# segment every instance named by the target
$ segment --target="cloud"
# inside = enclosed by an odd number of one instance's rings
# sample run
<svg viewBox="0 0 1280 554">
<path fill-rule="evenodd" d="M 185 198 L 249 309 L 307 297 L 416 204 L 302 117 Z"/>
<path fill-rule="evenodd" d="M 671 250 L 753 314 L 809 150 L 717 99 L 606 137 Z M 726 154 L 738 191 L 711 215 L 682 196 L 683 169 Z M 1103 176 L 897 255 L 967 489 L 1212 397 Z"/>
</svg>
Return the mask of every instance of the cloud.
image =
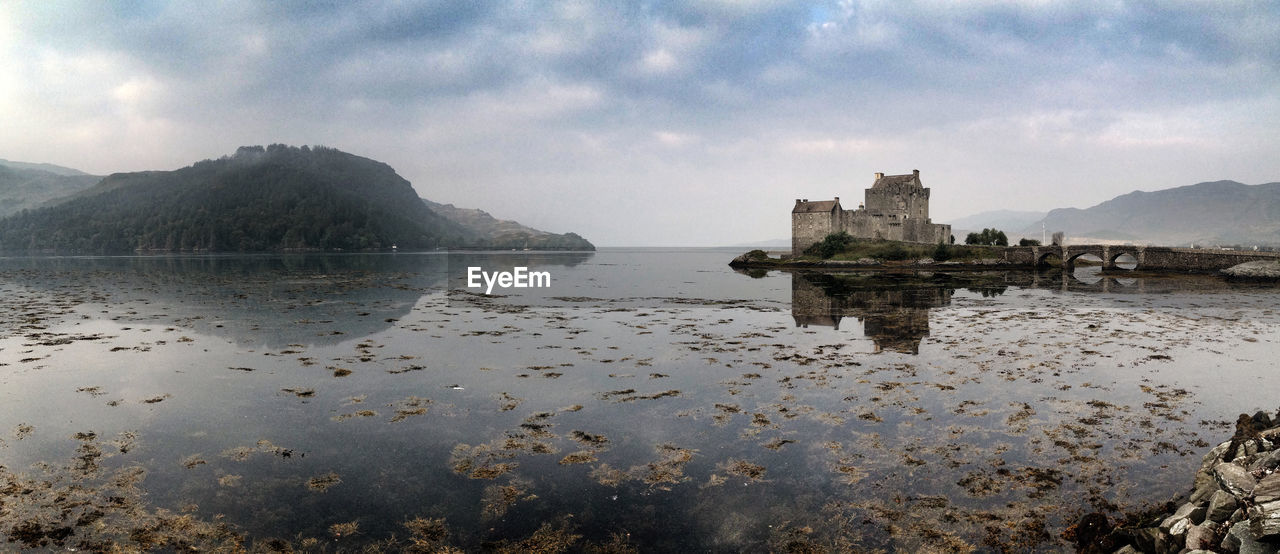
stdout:
<svg viewBox="0 0 1280 554">
<path fill-rule="evenodd" d="M 53 162 L 100 172 L 176 167 L 248 144 L 279 142 L 328 144 L 389 162 L 430 197 L 557 230 L 575 230 L 602 244 L 721 243 L 787 235 L 786 202 L 795 197 L 858 196 L 870 172 L 922 169 L 935 191 L 935 220 L 989 208 L 1038 209 L 1093 203 L 1136 188 L 1155 189 L 1220 178 L 1277 180 L 1280 162 L 1273 159 L 1280 109 L 1280 9 L 1272 3 L 992 2 L 907 1 L 602 3 L 588 2 L 259 2 L 245 0 L 210 4 L 46 2 L 0 4 L 0 71 L 22 78 L 0 81 L 0 101 L 9 131 L 0 136 L 6 158 Z M 625 213 L 601 218 L 574 208 L 583 201 L 628 207 Z M 736 215 L 706 223 L 708 206 L 732 201 Z"/>
</svg>

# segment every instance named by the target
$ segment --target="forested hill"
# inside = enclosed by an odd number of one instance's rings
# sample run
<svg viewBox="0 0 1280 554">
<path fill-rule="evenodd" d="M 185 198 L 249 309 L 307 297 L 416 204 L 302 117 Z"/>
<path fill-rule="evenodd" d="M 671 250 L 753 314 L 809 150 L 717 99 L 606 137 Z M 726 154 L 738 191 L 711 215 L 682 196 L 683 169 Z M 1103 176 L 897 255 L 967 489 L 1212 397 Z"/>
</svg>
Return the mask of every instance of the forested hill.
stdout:
<svg viewBox="0 0 1280 554">
<path fill-rule="evenodd" d="M 418 197 L 412 186 L 388 165 L 331 148 L 273 145 L 240 148 L 231 156 L 202 161 L 178 170 L 112 174 L 96 185 L 50 207 L 28 211 L 0 220 L 0 249 L 8 251 L 45 251 L 95 253 L 120 253 L 138 250 L 185 251 L 275 251 L 293 249 L 355 250 L 387 248 L 418 249 L 473 244 L 479 237 L 430 210 Z"/>
</svg>

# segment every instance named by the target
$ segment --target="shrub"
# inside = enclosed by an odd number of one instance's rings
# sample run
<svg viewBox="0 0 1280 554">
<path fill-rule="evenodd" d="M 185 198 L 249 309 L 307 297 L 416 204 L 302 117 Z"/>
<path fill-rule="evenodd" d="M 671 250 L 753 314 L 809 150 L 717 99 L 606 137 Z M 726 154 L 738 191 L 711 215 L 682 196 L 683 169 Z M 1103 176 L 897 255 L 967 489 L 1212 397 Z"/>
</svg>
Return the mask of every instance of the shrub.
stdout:
<svg viewBox="0 0 1280 554">
<path fill-rule="evenodd" d="M 854 241 L 854 238 L 846 232 L 842 231 L 840 232 L 827 235 L 823 240 L 815 245 L 816 253 L 824 259 L 830 258 L 836 254 L 844 251 L 846 247 Z"/>
<path fill-rule="evenodd" d="M 935 247 L 932 257 L 935 261 L 945 261 L 951 258 L 951 254 L 950 249 L 946 243 L 940 242 Z"/>
<path fill-rule="evenodd" d="M 1019 239 L 1019 246 L 1040 246 L 1041 242 L 1038 240 L 1025 238 Z"/>
</svg>

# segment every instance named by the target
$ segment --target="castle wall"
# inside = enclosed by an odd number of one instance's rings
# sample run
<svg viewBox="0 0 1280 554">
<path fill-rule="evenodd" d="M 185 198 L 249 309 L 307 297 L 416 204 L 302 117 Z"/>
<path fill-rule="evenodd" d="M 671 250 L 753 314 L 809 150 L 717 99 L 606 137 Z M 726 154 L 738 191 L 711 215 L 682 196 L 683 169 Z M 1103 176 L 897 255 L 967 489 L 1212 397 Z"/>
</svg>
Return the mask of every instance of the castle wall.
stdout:
<svg viewBox="0 0 1280 554">
<path fill-rule="evenodd" d="M 839 227 L 837 220 L 842 210 L 836 210 L 832 212 L 804 213 L 792 213 L 792 252 L 798 255 L 810 246 L 822 240 L 829 234 L 836 232 Z"/>
<path fill-rule="evenodd" d="M 847 232 L 854 237 L 924 243 L 949 242 L 951 230 L 949 225 L 933 224 L 926 219 L 910 217 L 904 218 L 898 214 L 875 213 L 865 209 L 854 211 L 844 212 L 839 229 Z"/>
</svg>

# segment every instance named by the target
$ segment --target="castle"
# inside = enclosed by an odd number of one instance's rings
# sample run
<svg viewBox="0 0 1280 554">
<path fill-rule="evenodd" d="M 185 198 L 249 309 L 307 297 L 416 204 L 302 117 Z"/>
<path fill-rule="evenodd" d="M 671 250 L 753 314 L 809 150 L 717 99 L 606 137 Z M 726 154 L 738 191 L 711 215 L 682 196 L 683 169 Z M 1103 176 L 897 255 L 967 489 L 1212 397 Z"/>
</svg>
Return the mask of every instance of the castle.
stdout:
<svg viewBox="0 0 1280 554">
<path fill-rule="evenodd" d="M 798 198 L 792 211 L 792 254 L 797 255 L 829 234 L 844 231 L 854 237 L 924 243 L 951 242 L 951 225 L 931 223 L 928 213 L 929 189 L 922 186 L 918 170 L 914 170 L 910 175 L 887 175 L 875 172 L 875 180 L 871 188 L 865 190 L 865 203 L 856 210 L 846 211 L 841 207 L 839 196 L 830 201 L 812 201 Z"/>
</svg>

